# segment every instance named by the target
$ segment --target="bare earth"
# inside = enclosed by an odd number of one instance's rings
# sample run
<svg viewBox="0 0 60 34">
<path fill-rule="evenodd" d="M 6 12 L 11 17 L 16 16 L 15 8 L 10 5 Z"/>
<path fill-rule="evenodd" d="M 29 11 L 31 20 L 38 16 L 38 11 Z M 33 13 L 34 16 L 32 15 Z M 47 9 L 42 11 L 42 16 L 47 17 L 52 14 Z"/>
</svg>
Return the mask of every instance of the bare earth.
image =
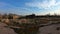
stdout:
<svg viewBox="0 0 60 34">
<path fill-rule="evenodd" d="M 6 24 L 2 23 L 0 23 L 0 34 L 16 34 L 13 29 L 11 29 L 7 27 L 4 26 L 8 26 Z"/>
<path fill-rule="evenodd" d="M 54 24 L 46 26 L 40 28 L 38 34 L 60 34 L 60 24 Z"/>
</svg>

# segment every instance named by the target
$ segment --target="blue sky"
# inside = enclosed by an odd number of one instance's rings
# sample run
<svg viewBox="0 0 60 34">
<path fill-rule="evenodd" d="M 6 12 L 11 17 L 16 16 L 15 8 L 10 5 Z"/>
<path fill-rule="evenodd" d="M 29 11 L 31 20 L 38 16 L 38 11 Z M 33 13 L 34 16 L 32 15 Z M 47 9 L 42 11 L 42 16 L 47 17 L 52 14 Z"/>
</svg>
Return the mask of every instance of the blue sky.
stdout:
<svg viewBox="0 0 60 34">
<path fill-rule="evenodd" d="M 0 0 L 0 13 L 3 13 L 1 14 L 6 13 L 12 13 L 16 14 L 25 15 L 32 14 L 33 13 L 37 15 L 44 15 L 49 13 L 52 14 L 57 13 L 55 14 L 60 14 L 60 0 Z"/>
</svg>

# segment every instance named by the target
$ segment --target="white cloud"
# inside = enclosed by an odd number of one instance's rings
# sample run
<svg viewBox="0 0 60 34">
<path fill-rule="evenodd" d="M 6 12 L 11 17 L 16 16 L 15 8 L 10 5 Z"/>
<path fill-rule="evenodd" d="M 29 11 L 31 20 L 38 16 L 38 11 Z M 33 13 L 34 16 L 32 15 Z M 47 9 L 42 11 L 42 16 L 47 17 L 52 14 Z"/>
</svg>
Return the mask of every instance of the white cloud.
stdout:
<svg viewBox="0 0 60 34">
<path fill-rule="evenodd" d="M 40 14 L 44 15 L 47 14 L 54 15 L 55 14 L 60 15 L 60 9 L 56 10 L 50 11 L 45 11 Z"/>
<path fill-rule="evenodd" d="M 58 0 L 45 0 L 42 2 L 37 1 L 39 2 L 34 1 L 36 2 L 30 2 L 24 4 L 27 6 L 40 8 L 52 8 L 50 7 L 60 5 L 60 2 L 55 2 Z"/>
<path fill-rule="evenodd" d="M 52 11 L 50 11 L 50 14 L 54 14 L 54 13 L 58 15 L 60 15 L 60 9 Z"/>
</svg>

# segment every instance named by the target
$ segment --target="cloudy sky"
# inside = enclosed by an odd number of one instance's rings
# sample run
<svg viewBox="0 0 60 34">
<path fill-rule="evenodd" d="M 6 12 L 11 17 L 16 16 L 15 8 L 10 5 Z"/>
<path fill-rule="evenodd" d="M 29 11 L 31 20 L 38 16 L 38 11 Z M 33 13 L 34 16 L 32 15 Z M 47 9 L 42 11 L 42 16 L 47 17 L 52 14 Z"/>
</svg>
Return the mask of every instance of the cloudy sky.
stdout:
<svg viewBox="0 0 60 34">
<path fill-rule="evenodd" d="M 24 15 L 31 14 L 33 13 L 37 15 L 41 15 L 48 14 L 48 13 L 52 14 L 57 13 L 55 14 L 60 14 L 60 0 L 0 0 L 0 13 L 3 13 L 1 14 L 6 13 L 12 13 Z"/>
</svg>

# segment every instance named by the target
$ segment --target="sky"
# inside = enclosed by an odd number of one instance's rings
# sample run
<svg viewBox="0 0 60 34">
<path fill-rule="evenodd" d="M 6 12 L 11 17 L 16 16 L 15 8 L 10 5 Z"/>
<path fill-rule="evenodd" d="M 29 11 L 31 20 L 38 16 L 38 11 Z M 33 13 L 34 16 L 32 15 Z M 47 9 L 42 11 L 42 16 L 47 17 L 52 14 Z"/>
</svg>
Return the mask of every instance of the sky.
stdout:
<svg viewBox="0 0 60 34">
<path fill-rule="evenodd" d="M 59 16 L 60 12 L 60 0 L 0 0 L 0 12 L 1 14 L 8 13 L 6 14 L 10 13 L 22 15 L 27 15 L 31 14 L 42 15 L 49 14 L 49 13 L 53 15 L 54 14 L 58 14 Z"/>
</svg>

